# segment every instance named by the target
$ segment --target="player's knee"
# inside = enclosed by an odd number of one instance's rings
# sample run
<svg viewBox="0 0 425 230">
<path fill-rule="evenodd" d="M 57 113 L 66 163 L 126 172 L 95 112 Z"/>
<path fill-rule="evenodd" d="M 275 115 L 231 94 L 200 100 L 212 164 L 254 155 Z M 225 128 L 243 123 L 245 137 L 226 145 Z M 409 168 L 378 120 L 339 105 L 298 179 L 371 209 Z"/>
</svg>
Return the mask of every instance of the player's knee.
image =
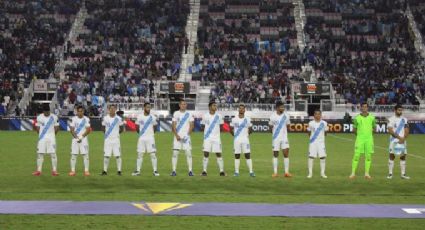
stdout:
<svg viewBox="0 0 425 230">
<path fill-rule="evenodd" d="M 235 159 L 240 159 L 240 154 L 235 154 Z"/>
<path fill-rule="evenodd" d="M 116 156 L 116 159 L 120 159 L 121 157 L 120 156 Z"/>
<path fill-rule="evenodd" d="M 216 153 L 217 158 L 218 157 L 222 157 L 222 154 L 220 153 Z"/>
<path fill-rule="evenodd" d="M 204 152 L 204 157 L 208 158 L 209 156 L 209 152 Z"/>
<path fill-rule="evenodd" d="M 192 155 L 191 151 L 187 150 L 188 151 L 185 151 L 186 156 L 191 158 L 192 156 Z"/>
<path fill-rule="evenodd" d="M 245 155 L 245 159 L 250 159 L 250 153 L 246 153 Z"/>
<path fill-rule="evenodd" d="M 400 158 L 400 160 L 404 161 L 405 159 L 406 161 L 406 155 L 401 155 Z"/>
<path fill-rule="evenodd" d="M 274 150 L 273 155 L 274 157 L 278 157 L 279 156 L 279 152 L 275 151 Z"/>
<path fill-rule="evenodd" d="M 319 159 L 323 160 L 327 158 L 326 157 L 322 157 Z"/>
<path fill-rule="evenodd" d="M 150 154 L 151 159 L 156 159 L 156 153 L 154 152 Z"/>
<path fill-rule="evenodd" d="M 395 159 L 395 155 L 394 154 L 390 154 L 389 158 L 391 159 L 389 160 L 394 160 Z"/>
</svg>

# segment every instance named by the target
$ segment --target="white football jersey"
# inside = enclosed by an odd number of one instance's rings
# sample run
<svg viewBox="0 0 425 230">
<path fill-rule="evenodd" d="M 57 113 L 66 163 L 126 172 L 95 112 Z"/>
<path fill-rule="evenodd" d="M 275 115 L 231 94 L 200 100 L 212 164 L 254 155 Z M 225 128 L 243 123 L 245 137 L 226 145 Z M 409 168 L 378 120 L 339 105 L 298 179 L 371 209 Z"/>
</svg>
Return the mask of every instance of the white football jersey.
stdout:
<svg viewBox="0 0 425 230">
<path fill-rule="evenodd" d="M 107 115 L 103 118 L 102 125 L 103 126 L 105 127 L 105 140 L 114 140 L 119 139 L 120 135 L 119 130 L 121 128 L 119 127 L 124 125 L 124 123 L 122 120 L 122 118 L 117 115 L 113 116 L 115 117 L 110 117 L 109 113 L 108 115 Z"/>
<path fill-rule="evenodd" d="M 84 116 L 81 118 L 77 117 L 79 116 L 74 116 L 71 121 L 70 126 L 74 128 L 74 132 L 75 132 L 77 136 L 80 136 L 84 134 L 87 128 L 90 128 L 90 120 L 88 117 Z M 86 138 L 88 137 L 83 137 Z"/>
<path fill-rule="evenodd" d="M 396 117 L 398 116 L 393 116 L 389 118 L 388 121 L 387 127 L 389 128 L 393 128 L 393 131 L 399 135 L 400 137 L 404 137 L 405 135 L 405 133 L 404 128 L 408 126 L 408 120 L 404 116 Z M 390 138 L 390 142 L 398 143 L 399 140 L 398 139 L 391 136 Z M 400 132 L 397 132 L 398 131 Z"/>
<path fill-rule="evenodd" d="M 220 140 L 220 125 L 224 124 L 224 120 L 223 120 L 221 115 L 216 112 L 216 113 L 212 115 L 208 112 L 209 113 L 204 114 L 202 118 L 201 125 L 205 125 L 204 134 L 204 140 Z"/>
<path fill-rule="evenodd" d="M 314 120 L 311 120 L 308 125 L 307 130 L 310 131 L 310 144 L 315 143 L 324 143 L 325 139 L 325 131 L 327 131 L 329 130 L 327 122 L 323 120 L 321 120 L 318 122 Z M 316 135 L 316 132 L 320 127 L 321 129 Z"/>
<path fill-rule="evenodd" d="M 291 124 L 290 117 L 286 112 L 281 113 L 283 114 L 278 115 L 277 112 L 274 112 L 271 116 L 270 118 L 269 125 L 273 126 L 273 137 L 277 137 L 273 139 L 278 139 L 287 138 L 287 133 L 288 133 L 287 129 L 287 125 Z M 279 126 L 281 121 L 283 121 L 283 123 L 280 127 L 279 130 L 277 130 Z"/>
<path fill-rule="evenodd" d="M 251 119 L 248 117 L 244 116 L 244 118 L 240 118 L 239 115 L 238 115 L 233 118 L 232 119 L 230 125 L 232 127 L 234 127 L 235 141 L 245 141 L 249 140 L 249 128 L 253 127 L 252 126 Z M 243 124 L 243 128 L 242 126 Z"/>
<path fill-rule="evenodd" d="M 154 138 L 154 126 L 157 125 L 157 121 L 155 116 L 151 114 L 145 116 L 143 112 L 142 114 L 138 115 L 138 116 L 136 120 L 136 125 L 140 126 L 139 127 L 139 137 L 142 138 Z"/>
<path fill-rule="evenodd" d="M 185 111 L 186 112 L 182 112 L 179 110 L 177 111 L 175 111 L 173 115 L 172 121 L 176 123 L 176 128 L 177 134 L 181 137 L 189 136 L 188 135 L 189 131 L 191 122 L 194 122 L 194 118 L 193 117 L 189 112 Z"/>
<path fill-rule="evenodd" d="M 39 139 L 54 139 L 55 137 L 55 127 L 59 126 L 58 118 L 56 115 L 52 114 L 46 117 L 44 114 L 40 114 L 37 118 L 36 126 L 40 128 L 39 131 Z"/>
</svg>

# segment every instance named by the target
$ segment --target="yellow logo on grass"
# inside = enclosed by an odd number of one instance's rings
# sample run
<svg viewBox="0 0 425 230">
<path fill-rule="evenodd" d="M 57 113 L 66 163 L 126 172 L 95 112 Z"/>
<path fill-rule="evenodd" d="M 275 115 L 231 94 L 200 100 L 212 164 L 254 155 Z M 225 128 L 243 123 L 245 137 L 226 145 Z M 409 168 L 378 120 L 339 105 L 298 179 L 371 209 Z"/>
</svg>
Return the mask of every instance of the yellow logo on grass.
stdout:
<svg viewBox="0 0 425 230">
<path fill-rule="evenodd" d="M 151 212 L 153 214 L 158 214 L 164 212 L 180 209 L 182 209 L 191 206 L 192 204 L 171 203 L 133 203 L 133 207 L 134 206 L 138 208 L 147 212 Z"/>
</svg>

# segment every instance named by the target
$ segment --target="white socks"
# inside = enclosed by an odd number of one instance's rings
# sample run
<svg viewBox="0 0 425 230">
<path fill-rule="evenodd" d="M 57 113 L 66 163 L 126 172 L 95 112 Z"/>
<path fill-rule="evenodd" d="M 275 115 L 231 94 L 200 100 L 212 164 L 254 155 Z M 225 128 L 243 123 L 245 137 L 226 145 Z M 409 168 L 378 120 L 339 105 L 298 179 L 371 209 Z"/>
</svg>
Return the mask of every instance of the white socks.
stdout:
<svg viewBox="0 0 425 230">
<path fill-rule="evenodd" d="M 252 159 L 246 159 L 246 161 L 249 171 L 249 173 L 253 173 Z"/>
<path fill-rule="evenodd" d="M 117 171 L 121 172 L 122 164 L 122 158 L 120 157 L 116 157 Z"/>
<path fill-rule="evenodd" d="M 308 158 L 308 175 L 311 176 L 313 175 L 313 167 L 314 159 L 310 158 Z"/>
<path fill-rule="evenodd" d="M 203 160 L 203 171 L 206 172 L 207 172 L 208 163 L 209 159 L 208 157 L 204 157 Z"/>
<path fill-rule="evenodd" d="M 289 173 L 289 158 L 284 158 L 284 164 L 285 170 L 284 168 L 285 173 Z"/>
<path fill-rule="evenodd" d="M 326 161 L 326 159 L 320 159 L 321 174 L 321 176 L 325 176 Z"/>
<path fill-rule="evenodd" d="M 406 161 L 404 160 L 400 160 L 400 163 L 401 175 L 405 175 L 406 171 L 405 173 L 406 169 Z"/>
<path fill-rule="evenodd" d="M 150 153 L 151 160 L 152 162 L 153 171 L 156 172 L 157 170 L 157 160 L 156 153 L 154 152 L 152 153 Z"/>
<path fill-rule="evenodd" d="M 176 170 L 178 160 L 178 156 L 179 152 L 178 150 L 173 150 L 172 161 L 172 171 L 175 172 Z"/>
<path fill-rule="evenodd" d="M 42 171 L 42 167 L 44 159 L 44 154 L 42 154 L 38 153 L 37 156 L 37 171 L 41 172 Z"/>
<path fill-rule="evenodd" d="M 219 167 L 220 172 L 224 172 L 224 165 L 223 158 L 221 157 L 217 157 L 217 163 Z"/>
<path fill-rule="evenodd" d="M 186 157 L 187 161 L 188 169 L 191 173 L 192 170 L 192 155 L 191 150 L 186 150 Z"/>
<path fill-rule="evenodd" d="M 84 163 L 85 172 L 89 172 L 89 156 L 90 155 L 87 154 L 83 155 L 83 159 Z"/>
<path fill-rule="evenodd" d="M 72 172 L 75 172 L 76 163 L 77 159 L 77 155 L 73 154 L 72 153 L 70 161 L 71 169 Z"/>
<path fill-rule="evenodd" d="M 240 163 L 240 159 L 235 159 L 235 173 L 239 173 Z"/>
<path fill-rule="evenodd" d="M 391 174 L 392 176 L 393 172 L 394 164 L 394 160 L 391 160 L 390 158 L 388 165 L 389 170 L 389 174 Z"/>
<path fill-rule="evenodd" d="M 145 154 L 141 153 L 138 153 L 136 164 L 136 171 L 139 172 L 141 171 L 141 167 L 143 162 L 143 155 Z"/>
<path fill-rule="evenodd" d="M 52 167 L 52 171 L 57 171 L 57 157 L 56 153 L 52 153 L 54 154 L 51 154 Z"/>
<path fill-rule="evenodd" d="M 107 172 L 109 164 L 110 158 L 111 157 L 104 157 L 104 164 L 103 171 Z"/>
<path fill-rule="evenodd" d="M 278 158 L 277 157 L 273 157 L 273 161 L 271 162 L 273 162 L 273 166 L 274 174 L 277 174 L 278 172 Z"/>
</svg>

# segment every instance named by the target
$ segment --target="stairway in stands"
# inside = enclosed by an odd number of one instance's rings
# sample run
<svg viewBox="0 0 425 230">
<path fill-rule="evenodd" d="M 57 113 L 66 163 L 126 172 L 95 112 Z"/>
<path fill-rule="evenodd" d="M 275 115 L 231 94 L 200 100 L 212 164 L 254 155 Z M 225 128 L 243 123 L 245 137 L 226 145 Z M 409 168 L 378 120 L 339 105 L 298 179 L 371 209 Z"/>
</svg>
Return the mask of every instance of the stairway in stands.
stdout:
<svg viewBox="0 0 425 230">
<path fill-rule="evenodd" d="M 185 27 L 186 34 L 189 40 L 189 44 L 188 49 L 186 54 L 183 47 L 182 55 L 180 71 L 178 81 L 187 82 L 192 81 L 192 75 L 190 71 L 189 72 L 189 67 L 193 64 L 194 60 L 194 51 L 195 45 L 197 41 L 197 36 L 199 16 L 200 6 L 200 0 L 190 0 L 190 13 L 188 17 L 186 28 Z"/>
</svg>

